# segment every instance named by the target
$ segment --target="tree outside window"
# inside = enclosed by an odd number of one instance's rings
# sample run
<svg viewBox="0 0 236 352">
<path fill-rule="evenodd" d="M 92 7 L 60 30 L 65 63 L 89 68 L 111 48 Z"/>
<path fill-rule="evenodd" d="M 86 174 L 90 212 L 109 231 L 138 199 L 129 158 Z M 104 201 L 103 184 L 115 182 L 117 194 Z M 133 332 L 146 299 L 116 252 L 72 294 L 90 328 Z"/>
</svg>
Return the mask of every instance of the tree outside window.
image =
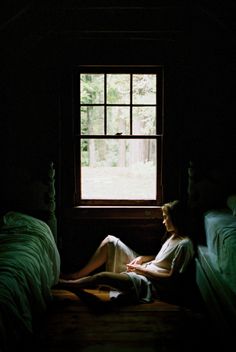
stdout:
<svg viewBox="0 0 236 352">
<path fill-rule="evenodd" d="M 111 71 L 105 72 L 97 69 L 93 70 L 87 68 L 77 74 L 77 89 L 75 89 L 75 99 L 77 106 L 75 117 L 76 162 L 77 198 L 77 204 L 131 204 L 161 204 L 161 191 L 162 115 L 162 98 L 163 94 L 162 85 L 162 68 L 157 68 L 147 71 L 121 72 Z"/>
</svg>

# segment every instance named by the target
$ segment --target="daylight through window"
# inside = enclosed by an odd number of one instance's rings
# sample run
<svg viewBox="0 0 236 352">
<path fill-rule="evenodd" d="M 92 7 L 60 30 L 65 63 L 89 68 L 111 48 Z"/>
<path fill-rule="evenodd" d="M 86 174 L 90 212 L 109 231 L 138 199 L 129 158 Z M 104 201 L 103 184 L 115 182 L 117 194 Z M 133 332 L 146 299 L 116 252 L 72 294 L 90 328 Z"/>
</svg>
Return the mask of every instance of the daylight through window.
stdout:
<svg viewBox="0 0 236 352">
<path fill-rule="evenodd" d="M 115 73 L 88 72 L 80 72 L 77 78 L 77 88 L 76 93 L 79 97 L 76 117 L 77 165 L 76 171 L 78 194 L 78 203 L 94 203 L 115 202 L 119 204 L 123 201 L 128 204 L 133 202 L 134 204 L 151 202 L 156 204 L 160 199 L 161 173 L 161 148 L 162 126 L 162 78 L 161 71 L 144 73 Z"/>
</svg>

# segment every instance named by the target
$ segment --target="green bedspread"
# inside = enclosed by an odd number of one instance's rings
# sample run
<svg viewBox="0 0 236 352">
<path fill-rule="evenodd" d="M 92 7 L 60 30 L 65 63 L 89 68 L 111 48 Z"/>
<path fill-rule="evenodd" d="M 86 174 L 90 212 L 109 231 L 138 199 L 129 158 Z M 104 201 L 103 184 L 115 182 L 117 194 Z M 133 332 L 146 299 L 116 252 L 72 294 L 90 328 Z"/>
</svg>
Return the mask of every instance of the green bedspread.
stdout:
<svg viewBox="0 0 236 352">
<path fill-rule="evenodd" d="M 1 219 L 0 240 L 0 313 L 2 326 L 6 329 L 11 329 L 11 334 L 17 333 L 19 326 L 29 332 L 33 332 L 34 326 L 34 319 L 45 312 L 48 303 L 51 298 L 51 287 L 58 282 L 60 267 L 60 256 L 54 238 L 50 229 L 46 223 L 28 215 L 15 212 L 9 212 Z"/>
</svg>

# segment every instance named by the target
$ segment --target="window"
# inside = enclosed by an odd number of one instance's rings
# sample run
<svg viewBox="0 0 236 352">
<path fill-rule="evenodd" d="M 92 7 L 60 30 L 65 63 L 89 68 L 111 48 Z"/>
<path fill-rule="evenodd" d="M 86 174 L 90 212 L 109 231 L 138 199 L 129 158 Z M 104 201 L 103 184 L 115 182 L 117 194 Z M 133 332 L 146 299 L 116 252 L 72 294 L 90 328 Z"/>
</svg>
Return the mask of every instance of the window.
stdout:
<svg viewBox="0 0 236 352">
<path fill-rule="evenodd" d="M 161 181 L 161 166 L 163 126 L 162 120 L 163 116 L 163 69 L 159 67 L 89 67 L 81 67 L 74 73 L 74 108 L 75 176 L 76 190 L 75 205 L 158 205 L 162 202 Z"/>
</svg>

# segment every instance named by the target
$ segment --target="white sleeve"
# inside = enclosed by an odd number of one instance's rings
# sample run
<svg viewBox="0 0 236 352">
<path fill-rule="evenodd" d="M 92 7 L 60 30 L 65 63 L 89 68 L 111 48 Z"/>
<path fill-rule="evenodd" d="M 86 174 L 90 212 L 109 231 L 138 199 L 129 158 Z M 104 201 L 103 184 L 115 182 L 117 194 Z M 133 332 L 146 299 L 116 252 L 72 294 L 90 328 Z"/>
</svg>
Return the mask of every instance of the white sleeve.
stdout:
<svg viewBox="0 0 236 352">
<path fill-rule="evenodd" d="M 193 256 L 193 248 L 192 244 L 190 240 L 184 240 L 186 241 L 182 241 L 178 246 L 176 250 L 175 255 L 172 262 L 171 269 L 175 272 L 183 273 L 186 270 L 187 266 L 192 258 Z"/>
</svg>

